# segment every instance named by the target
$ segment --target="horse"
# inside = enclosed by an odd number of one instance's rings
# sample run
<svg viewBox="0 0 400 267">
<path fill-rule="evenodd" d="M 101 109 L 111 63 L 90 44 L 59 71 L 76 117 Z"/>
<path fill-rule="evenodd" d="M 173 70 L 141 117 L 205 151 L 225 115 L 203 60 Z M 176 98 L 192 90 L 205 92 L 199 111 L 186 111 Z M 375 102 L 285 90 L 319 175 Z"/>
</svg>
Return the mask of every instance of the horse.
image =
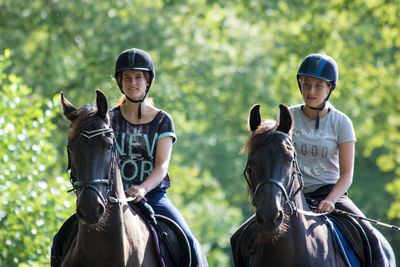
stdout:
<svg viewBox="0 0 400 267">
<path fill-rule="evenodd" d="M 62 258 L 59 266 L 114 266 L 149 267 L 162 266 L 156 254 L 155 244 L 150 231 L 142 217 L 127 203 L 130 199 L 126 199 L 119 170 L 116 161 L 113 134 L 108 115 L 108 105 L 105 95 L 100 91 L 96 89 L 96 107 L 87 105 L 77 110 L 61 93 L 61 103 L 64 117 L 70 122 L 68 138 L 68 153 L 71 182 L 77 197 L 76 203 L 77 231 L 76 235 L 69 240 L 66 252 Z"/>
<path fill-rule="evenodd" d="M 297 164 L 296 152 L 291 140 L 293 120 L 289 110 L 284 104 L 279 105 L 280 113 L 278 121 L 269 120 L 262 122 L 260 111 L 260 105 L 256 104 L 250 109 L 249 127 L 252 132 L 245 146 L 248 156 L 248 160 L 244 173 L 248 186 L 248 191 L 256 210 L 255 214 L 242 225 L 231 237 L 231 245 L 234 263 L 236 267 L 249 266 L 294 266 L 298 267 L 305 266 L 309 267 L 330 266 L 350 266 L 346 260 L 335 247 L 333 232 L 329 229 L 326 217 L 312 212 L 302 191 L 303 183 L 301 174 Z M 383 238 L 383 246 L 385 250 L 388 262 L 387 266 L 395 266 L 394 254 L 388 242 Z"/>
</svg>

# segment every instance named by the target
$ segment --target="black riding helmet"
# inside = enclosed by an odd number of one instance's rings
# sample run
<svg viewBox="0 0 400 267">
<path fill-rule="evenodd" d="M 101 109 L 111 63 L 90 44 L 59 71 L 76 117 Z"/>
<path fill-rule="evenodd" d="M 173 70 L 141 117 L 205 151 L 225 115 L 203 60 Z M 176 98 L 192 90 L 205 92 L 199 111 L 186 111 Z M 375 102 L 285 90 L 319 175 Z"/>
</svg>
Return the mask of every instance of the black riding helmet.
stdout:
<svg viewBox="0 0 400 267">
<path fill-rule="evenodd" d="M 336 88 L 338 80 L 338 68 L 336 63 L 334 59 L 324 53 L 320 53 L 310 54 L 304 58 L 301 64 L 297 73 L 297 80 L 300 91 L 302 90 L 299 79 L 302 76 L 307 76 L 323 80 L 329 82 L 332 86 L 328 95 L 325 100 L 325 104 L 328 99 L 329 99 L 331 92 Z M 315 128 L 318 129 L 319 127 L 319 111 L 323 109 L 325 105 L 320 108 L 308 107 L 314 110 L 318 110 L 316 124 Z"/>
<path fill-rule="evenodd" d="M 118 85 L 121 91 L 129 101 L 136 103 L 140 103 L 144 101 L 151 86 L 155 75 L 155 70 L 153 62 L 151 56 L 145 51 L 141 49 L 136 48 L 132 48 L 122 52 L 119 56 L 116 62 L 114 75 Z M 140 70 L 147 71 L 150 75 L 149 84 L 145 96 L 140 100 L 134 100 L 130 98 L 123 92 L 122 87 L 118 80 L 118 77 L 123 70 Z M 140 120 L 141 116 L 141 104 L 139 104 L 138 117 Z"/>
</svg>

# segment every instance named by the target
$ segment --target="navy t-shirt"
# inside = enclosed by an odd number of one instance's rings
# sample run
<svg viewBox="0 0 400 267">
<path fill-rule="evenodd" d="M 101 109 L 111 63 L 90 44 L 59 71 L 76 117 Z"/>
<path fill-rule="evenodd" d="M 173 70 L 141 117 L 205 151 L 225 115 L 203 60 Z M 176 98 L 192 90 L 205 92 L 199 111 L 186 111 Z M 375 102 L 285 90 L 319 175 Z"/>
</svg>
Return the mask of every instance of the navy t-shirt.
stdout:
<svg viewBox="0 0 400 267">
<path fill-rule="evenodd" d="M 123 117 L 119 106 L 110 110 L 110 114 L 111 124 L 114 131 L 115 141 L 118 157 L 118 161 L 125 190 L 132 186 L 141 184 L 150 174 L 154 168 L 157 148 L 157 143 L 159 139 L 171 136 L 174 144 L 176 137 L 173 122 L 171 116 L 167 113 L 160 110 L 151 122 L 143 124 L 133 124 L 129 122 Z M 167 189 L 170 185 L 170 177 L 168 171 L 167 174 L 160 184 L 155 189 L 160 188 Z"/>
</svg>

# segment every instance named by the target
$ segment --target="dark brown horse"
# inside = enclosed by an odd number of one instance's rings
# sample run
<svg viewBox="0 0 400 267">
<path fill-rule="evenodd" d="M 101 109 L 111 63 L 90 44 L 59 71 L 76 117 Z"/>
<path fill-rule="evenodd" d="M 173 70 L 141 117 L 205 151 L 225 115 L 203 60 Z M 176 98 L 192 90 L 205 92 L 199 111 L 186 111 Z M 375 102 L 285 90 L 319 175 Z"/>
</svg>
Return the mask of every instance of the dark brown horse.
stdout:
<svg viewBox="0 0 400 267">
<path fill-rule="evenodd" d="M 271 120 L 262 123 L 258 104 L 251 108 L 249 120 L 249 125 L 252 132 L 245 147 L 248 153 L 248 160 L 245 173 L 253 204 L 256 208 L 256 215 L 243 224 L 240 228 L 231 238 L 231 243 L 235 266 L 305 266 L 309 267 L 330 266 L 346 266 L 340 255 L 336 253 L 330 232 L 324 220 L 320 217 L 310 217 L 297 213 L 296 208 L 311 212 L 301 191 L 302 185 L 298 177 L 297 163 L 295 159 L 295 150 L 291 141 L 292 118 L 287 106 L 280 105 L 280 118 L 278 124 Z"/>
<path fill-rule="evenodd" d="M 234 234 L 231 239 L 231 243 L 235 267 L 248 266 L 277 266 L 281 267 L 292 266 L 300 267 L 339 266 L 349 266 L 334 245 L 332 233 L 327 225 L 326 218 L 317 215 L 310 210 L 301 189 L 303 185 L 301 175 L 297 165 L 296 154 L 291 138 L 291 133 L 293 122 L 291 114 L 285 105 L 280 105 L 280 116 L 278 122 L 272 121 L 261 122 L 260 105 L 254 105 L 250 111 L 249 124 L 252 133 L 249 137 L 246 146 L 248 158 L 245 174 L 253 204 L 257 213 L 241 226 Z M 386 254 L 387 266 L 395 266 L 394 254 L 387 240 L 382 235 L 381 242 Z"/>
<path fill-rule="evenodd" d="M 155 267 L 159 265 L 155 252 L 154 242 L 145 223 L 139 215 L 127 204 L 118 167 L 116 165 L 113 135 L 108 116 L 108 106 L 107 101 L 103 93 L 97 90 L 96 107 L 87 106 L 77 109 L 61 94 L 61 102 L 64 116 L 70 121 L 70 129 L 68 139 L 69 164 L 71 171 L 71 181 L 77 196 L 76 205 L 76 214 L 78 218 L 78 228 L 76 236 L 70 241 L 70 245 L 59 266 L 119 266 L 130 266 L 134 267 L 143 266 Z"/>
</svg>

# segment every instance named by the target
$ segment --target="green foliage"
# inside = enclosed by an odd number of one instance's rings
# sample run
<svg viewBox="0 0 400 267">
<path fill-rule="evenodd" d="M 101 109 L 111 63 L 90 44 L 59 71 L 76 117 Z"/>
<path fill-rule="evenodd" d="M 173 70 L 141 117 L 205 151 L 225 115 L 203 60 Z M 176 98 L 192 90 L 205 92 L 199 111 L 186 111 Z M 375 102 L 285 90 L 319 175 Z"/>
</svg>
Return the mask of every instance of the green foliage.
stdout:
<svg viewBox="0 0 400 267">
<path fill-rule="evenodd" d="M 37 94 L 32 94 L 32 90 L 22 83 L 22 79 L 14 74 L 6 74 L 11 64 L 9 58 L 11 54 L 10 50 L 5 50 L 4 54 L 0 56 L 0 170 L 0 189 L 1 193 L 0 208 L 0 237 L 2 244 L 0 255 L 0 266 L 18 266 L 23 263 L 29 264 L 31 266 L 47 265 L 49 261 L 48 256 L 50 244 L 60 222 L 60 218 L 67 216 L 70 203 L 65 199 L 60 199 L 59 195 L 65 181 L 61 176 L 54 181 L 51 170 L 55 163 L 56 156 L 54 146 L 50 141 L 51 133 L 54 129 L 54 124 L 50 121 L 54 116 L 54 105 L 51 100 L 47 101 Z"/>
<path fill-rule="evenodd" d="M 191 222 L 190 225 L 192 231 L 200 243 L 208 258 L 209 266 L 229 266 L 230 260 L 230 249 L 228 245 L 230 236 L 236 230 L 236 226 L 241 223 L 241 215 L 239 210 L 235 207 L 231 207 L 227 200 L 226 192 L 215 178 L 211 177 L 209 173 L 201 176 L 199 170 L 186 168 L 176 159 L 170 169 L 173 185 L 169 191 L 169 196 L 174 200 L 174 204 L 181 208 L 180 210 L 187 221 Z M 228 233 L 222 235 L 220 233 Z"/>
<path fill-rule="evenodd" d="M 179 1 L 163 0 L 146 1 L 117 0 L 57 1 L 32 0 L 28 6 L 23 0 L 1 0 L 0 5 L 0 31 L 2 38 L 0 51 L 12 47 L 11 61 L 1 73 L 2 88 L 17 86 L 32 89 L 22 97 L 0 96 L 2 100 L 0 123 L 2 134 L 10 130 L 7 125 L 14 125 L 13 131 L 20 130 L 13 139 L 0 139 L 1 153 L 16 154 L 19 158 L 9 158 L 0 169 L 25 177 L 26 170 L 19 167 L 35 165 L 38 173 L 33 179 L 36 185 L 45 180 L 51 190 L 65 190 L 56 180 L 42 176 L 57 177 L 65 166 L 64 149 L 66 124 L 51 105 L 39 105 L 63 90 L 77 106 L 92 101 L 96 87 L 103 90 L 113 103 L 119 98 L 119 92 L 111 79 L 116 58 L 123 49 L 137 47 L 148 50 L 154 59 L 157 75 L 150 93 L 158 107 L 167 111 L 173 116 L 179 140 L 174 146 L 171 168 L 173 183 L 170 193 L 172 199 L 183 213 L 196 236 L 205 247 L 211 263 L 215 266 L 230 266 L 229 238 L 233 230 L 253 212 L 246 195 L 246 186 L 242 174 L 246 158 L 238 153 L 248 134 L 246 122 L 249 109 L 254 103 L 261 103 L 264 117 L 276 118 L 279 103 L 296 104 L 301 99 L 295 78 L 297 69 L 302 59 L 309 53 L 323 51 L 335 58 L 339 66 L 339 83 L 331 98 L 332 103 L 353 120 L 357 138 L 354 182 L 350 190 L 351 197 L 368 216 L 395 224 L 400 221 L 400 156 L 400 108 L 399 104 L 400 70 L 400 6 L 397 1 L 389 0 L 322 1 L 198 0 Z M 63 194 L 42 218 L 54 222 L 45 227 L 47 241 L 68 213 L 61 214 L 60 202 L 69 201 L 68 194 Z M 28 138 L 21 141 L 18 137 L 32 132 L 32 138 L 53 147 L 46 152 L 25 151 Z M 50 130 L 41 133 L 39 128 L 22 122 L 32 120 L 36 111 L 46 114 L 46 110 L 51 110 L 51 115 L 42 121 Z M 385 232 L 396 252 L 400 250 L 400 234 Z M 41 161 L 45 167 L 42 173 L 39 162 L 22 163 L 22 159 L 30 158 L 33 152 L 38 159 L 47 156 L 52 159 Z M 17 118 L 10 110 L 12 105 L 20 107 L 23 102 L 24 106 Z M 57 131 L 50 138 L 45 135 L 57 125 Z M 30 246 L 26 243 L 26 251 L 35 251 Z M 26 86 L 22 86 L 19 77 L 23 77 Z M 5 198 L 9 202 L 16 196 Z M 16 148 L 9 151 L 9 145 Z M 6 186 L 2 179 L 0 186 Z"/>
</svg>

